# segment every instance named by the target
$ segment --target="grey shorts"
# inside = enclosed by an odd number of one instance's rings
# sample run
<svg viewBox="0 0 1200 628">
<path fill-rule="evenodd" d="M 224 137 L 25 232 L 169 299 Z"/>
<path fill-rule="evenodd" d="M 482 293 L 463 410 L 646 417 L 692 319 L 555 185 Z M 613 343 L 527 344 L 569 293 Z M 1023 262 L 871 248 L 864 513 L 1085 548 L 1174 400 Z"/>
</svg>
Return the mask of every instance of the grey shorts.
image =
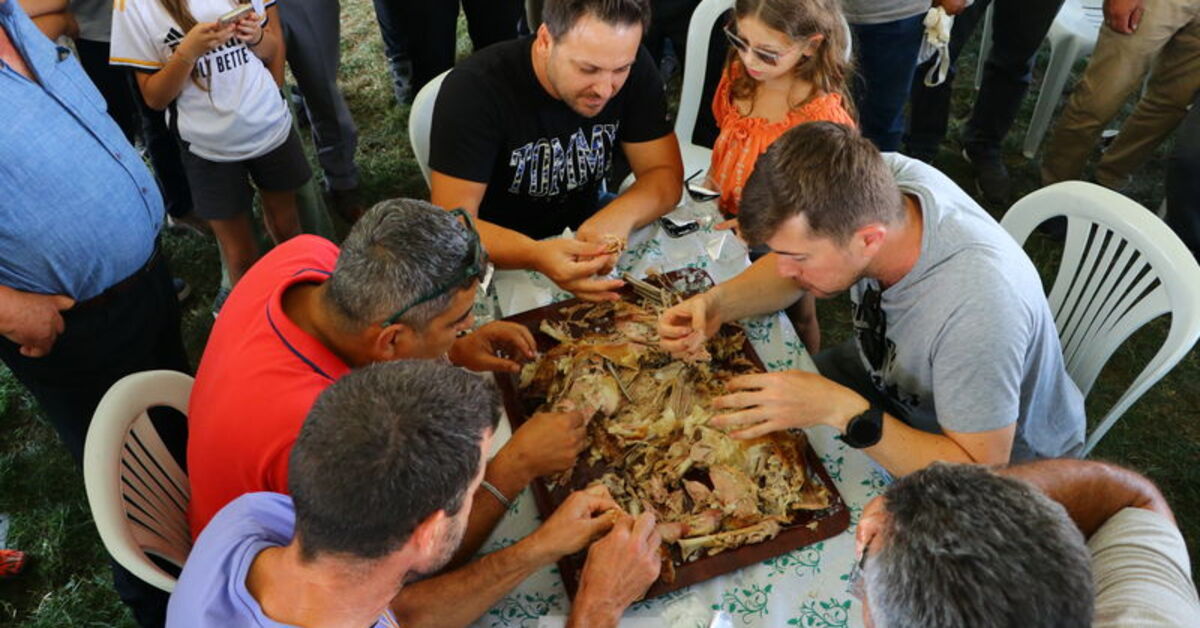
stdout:
<svg viewBox="0 0 1200 628">
<path fill-rule="evenodd" d="M 208 220 L 228 219 L 251 210 L 255 191 L 250 184 L 251 179 L 257 188 L 270 191 L 285 191 L 298 189 L 312 177 L 312 171 L 297 133 L 293 127 L 284 143 L 270 152 L 255 158 L 234 162 L 214 162 L 195 155 L 183 144 L 181 156 L 191 191 L 195 213 L 198 217 Z"/>
</svg>

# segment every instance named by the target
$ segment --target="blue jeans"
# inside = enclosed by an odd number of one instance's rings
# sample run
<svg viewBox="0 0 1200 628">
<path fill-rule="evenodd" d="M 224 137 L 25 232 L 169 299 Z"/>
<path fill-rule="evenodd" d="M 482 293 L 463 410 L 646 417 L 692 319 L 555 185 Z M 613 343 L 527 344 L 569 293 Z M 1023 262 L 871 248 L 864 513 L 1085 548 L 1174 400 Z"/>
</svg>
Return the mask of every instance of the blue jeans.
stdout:
<svg viewBox="0 0 1200 628">
<path fill-rule="evenodd" d="M 882 152 L 899 150 L 904 129 L 904 108 L 907 103 L 924 30 L 923 13 L 908 18 L 880 24 L 851 24 L 858 66 L 853 85 L 853 92 L 862 134 L 875 143 Z"/>
</svg>

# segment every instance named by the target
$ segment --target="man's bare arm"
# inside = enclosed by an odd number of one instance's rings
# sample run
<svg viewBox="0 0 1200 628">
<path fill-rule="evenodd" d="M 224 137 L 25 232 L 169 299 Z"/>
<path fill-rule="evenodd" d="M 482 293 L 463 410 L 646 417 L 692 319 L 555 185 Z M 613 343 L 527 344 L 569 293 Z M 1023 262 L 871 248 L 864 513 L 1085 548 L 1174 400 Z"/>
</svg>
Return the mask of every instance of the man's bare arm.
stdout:
<svg viewBox="0 0 1200 628">
<path fill-rule="evenodd" d="M 997 469 L 996 473 L 1025 480 L 1062 505 L 1085 536 L 1090 537 L 1105 521 L 1124 508 L 1141 508 L 1159 513 L 1175 523 L 1173 513 L 1158 488 L 1147 478 L 1133 471 L 1104 462 L 1068 459 L 1051 459 L 1010 466 Z"/>
</svg>

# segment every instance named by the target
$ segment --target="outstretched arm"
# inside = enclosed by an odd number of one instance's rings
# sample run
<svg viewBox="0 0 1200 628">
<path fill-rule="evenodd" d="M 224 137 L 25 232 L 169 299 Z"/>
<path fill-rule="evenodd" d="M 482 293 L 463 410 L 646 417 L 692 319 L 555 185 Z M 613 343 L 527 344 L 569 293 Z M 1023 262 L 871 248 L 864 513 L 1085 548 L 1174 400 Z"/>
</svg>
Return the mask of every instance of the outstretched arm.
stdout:
<svg viewBox="0 0 1200 628">
<path fill-rule="evenodd" d="M 1133 471 L 1104 462 L 1068 459 L 1051 459 L 999 468 L 996 473 L 1028 481 L 1063 506 L 1084 535 L 1089 537 L 1113 515 L 1125 508 L 1141 508 L 1157 512 L 1175 523 L 1173 513 L 1158 488 L 1147 478 Z"/>
</svg>

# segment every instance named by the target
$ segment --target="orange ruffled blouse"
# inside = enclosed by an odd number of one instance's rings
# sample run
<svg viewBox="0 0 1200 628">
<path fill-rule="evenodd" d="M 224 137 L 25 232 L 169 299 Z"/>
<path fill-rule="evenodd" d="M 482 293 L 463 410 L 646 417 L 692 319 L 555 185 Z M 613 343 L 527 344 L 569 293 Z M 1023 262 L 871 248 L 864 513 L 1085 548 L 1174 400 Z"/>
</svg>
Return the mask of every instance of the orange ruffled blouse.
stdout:
<svg viewBox="0 0 1200 628">
<path fill-rule="evenodd" d="M 726 69 L 717 88 L 712 105 L 714 116 L 720 131 L 713 148 L 712 159 L 708 175 L 718 185 L 721 192 L 719 207 L 725 215 L 737 215 L 744 186 L 753 169 L 756 160 L 778 137 L 791 128 L 800 124 L 815 121 L 828 121 L 856 127 L 854 120 L 843 107 L 840 93 L 827 94 L 811 99 L 789 113 L 785 119 L 775 122 L 757 117 L 748 117 L 741 114 L 731 100 L 731 72 Z"/>
</svg>

